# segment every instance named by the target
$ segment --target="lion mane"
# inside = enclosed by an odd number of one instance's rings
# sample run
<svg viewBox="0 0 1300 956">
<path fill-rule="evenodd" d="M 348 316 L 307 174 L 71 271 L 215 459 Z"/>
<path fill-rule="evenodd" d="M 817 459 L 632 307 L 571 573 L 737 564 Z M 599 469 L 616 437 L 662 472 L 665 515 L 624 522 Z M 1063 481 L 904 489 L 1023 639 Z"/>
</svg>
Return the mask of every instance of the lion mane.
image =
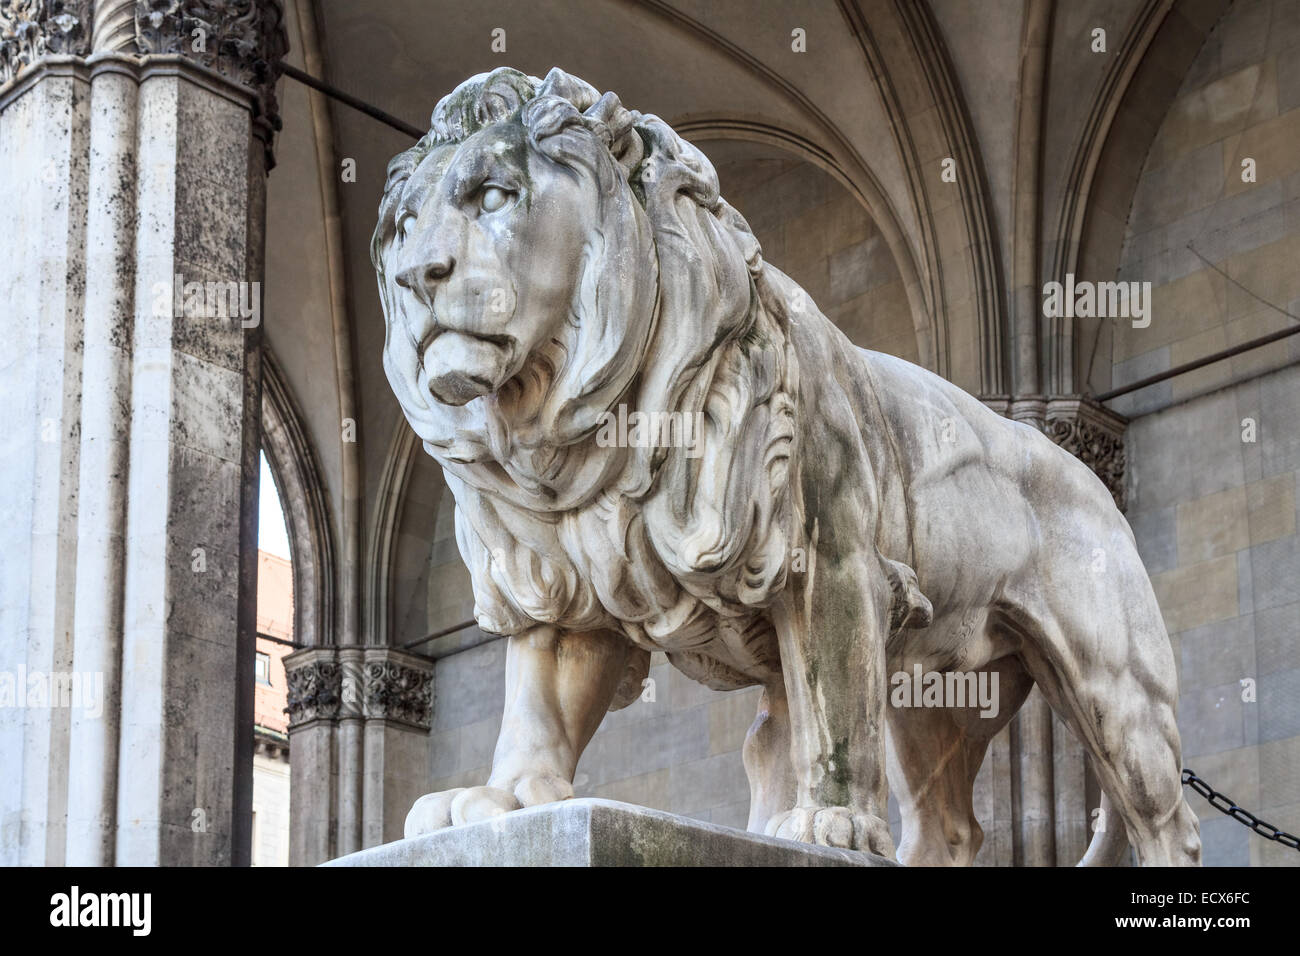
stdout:
<svg viewBox="0 0 1300 956">
<path fill-rule="evenodd" d="M 791 466 L 797 459 L 795 415 L 799 371 L 788 333 L 801 312 L 816 307 L 792 280 L 763 261 L 759 244 L 743 217 L 721 198 L 716 171 L 706 157 L 656 116 L 625 109 L 617 98 L 555 68 L 543 81 L 503 67 L 469 79 L 437 104 L 427 136 L 391 162 L 371 250 L 387 321 L 384 364 L 407 419 L 440 464 L 457 502 L 457 541 L 473 579 L 477 622 L 485 631 L 512 635 L 543 623 L 576 629 L 619 628 L 638 644 L 666 646 L 678 667 L 716 630 L 717 615 L 737 621 L 737 645 L 746 643 L 746 615 L 771 603 L 785 584 L 798 491 Z M 521 123 L 528 147 L 581 175 L 600 196 L 600 221 L 592 224 L 583 273 L 562 338 L 541 349 L 505 388 L 457 407 L 442 405 L 415 387 L 416 348 L 394 317 L 389 256 L 402 189 L 424 157 L 495 123 Z M 594 439 L 601 416 L 621 403 L 641 412 L 701 413 L 702 430 L 693 453 L 682 447 L 601 448 Z M 720 687 L 750 683 L 738 675 L 711 673 L 706 681 Z"/>
</svg>

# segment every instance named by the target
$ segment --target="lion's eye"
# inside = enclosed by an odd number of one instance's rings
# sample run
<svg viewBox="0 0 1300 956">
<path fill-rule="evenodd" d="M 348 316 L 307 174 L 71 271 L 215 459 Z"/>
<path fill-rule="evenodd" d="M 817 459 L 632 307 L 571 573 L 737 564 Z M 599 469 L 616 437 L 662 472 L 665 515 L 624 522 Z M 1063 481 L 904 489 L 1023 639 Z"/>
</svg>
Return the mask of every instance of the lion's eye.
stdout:
<svg viewBox="0 0 1300 956">
<path fill-rule="evenodd" d="M 399 216 L 396 226 L 396 229 L 399 239 L 406 239 L 410 229 L 415 221 L 415 216 L 409 213 L 404 213 Z"/>
<path fill-rule="evenodd" d="M 509 201 L 512 194 L 499 187 L 489 186 L 482 191 L 480 198 L 480 206 L 484 212 L 494 212 L 504 207 Z"/>
</svg>

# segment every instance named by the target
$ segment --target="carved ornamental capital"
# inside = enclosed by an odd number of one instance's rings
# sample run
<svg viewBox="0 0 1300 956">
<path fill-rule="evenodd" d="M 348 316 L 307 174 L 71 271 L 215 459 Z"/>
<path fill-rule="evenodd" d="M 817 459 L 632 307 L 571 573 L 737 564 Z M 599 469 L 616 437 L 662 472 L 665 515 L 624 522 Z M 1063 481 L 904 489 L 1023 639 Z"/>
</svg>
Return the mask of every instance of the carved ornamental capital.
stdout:
<svg viewBox="0 0 1300 956">
<path fill-rule="evenodd" d="M 390 647 L 354 647 L 331 646 L 303 649 L 285 657 L 290 731 L 315 720 L 376 719 L 391 721 L 424 731 L 431 728 L 433 709 L 433 660 Z"/>
<path fill-rule="evenodd" d="M 92 0 L 0 0 L 0 84 L 10 82 L 24 67 L 49 54 L 84 55 L 90 50 Z"/>
<path fill-rule="evenodd" d="M 282 127 L 274 89 L 289 45 L 284 19 L 283 0 L 49 0 L 0 0 L 0 85 L 10 82 L 29 66 L 49 55 L 85 56 L 96 53 L 181 56 L 215 72 L 253 93 L 254 129 L 268 147 L 268 169 L 272 164 L 269 152 L 274 133 Z"/>
<path fill-rule="evenodd" d="M 291 730 L 314 720 L 337 720 L 342 704 L 342 667 L 332 653 L 310 650 L 285 657 L 287 696 L 287 711 Z"/>
<path fill-rule="evenodd" d="M 274 89 L 280 74 L 281 62 L 288 49 L 282 0 L 135 0 L 135 45 L 141 54 L 173 54 L 185 56 L 254 91 L 257 104 L 256 122 L 263 126 L 262 137 L 268 141 L 281 126 Z"/>
<path fill-rule="evenodd" d="M 427 731 L 432 725 L 433 691 L 433 672 L 428 666 L 414 666 L 386 654 L 382 659 L 376 659 L 371 655 L 365 666 L 364 677 L 365 713 L 367 717 L 396 721 Z"/>
</svg>

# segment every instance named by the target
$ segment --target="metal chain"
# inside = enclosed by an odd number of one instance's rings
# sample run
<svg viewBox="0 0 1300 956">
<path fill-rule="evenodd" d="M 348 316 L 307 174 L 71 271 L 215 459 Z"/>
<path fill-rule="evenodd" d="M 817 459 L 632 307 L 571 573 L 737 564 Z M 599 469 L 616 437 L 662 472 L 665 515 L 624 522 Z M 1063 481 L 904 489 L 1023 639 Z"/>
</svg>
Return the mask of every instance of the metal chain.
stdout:
<svg viewBox="0 0 1300 956">
<path fill-rule="evenodd" d="M 1212 806 L 1241 823 L 1249 827 L 1256 833 L 1270 840 L 1278 842 L 1293 849 L 1300 850 L 1300 837 L 1288 833 L 1271 824 L 1261 820 L 1249 811 L 1236 805 L 1232 799 L 1216 791 L 1191 770 L 1184 768 L 1182 772 L 1182 782 L 1207 799 Z"/>
</svg>

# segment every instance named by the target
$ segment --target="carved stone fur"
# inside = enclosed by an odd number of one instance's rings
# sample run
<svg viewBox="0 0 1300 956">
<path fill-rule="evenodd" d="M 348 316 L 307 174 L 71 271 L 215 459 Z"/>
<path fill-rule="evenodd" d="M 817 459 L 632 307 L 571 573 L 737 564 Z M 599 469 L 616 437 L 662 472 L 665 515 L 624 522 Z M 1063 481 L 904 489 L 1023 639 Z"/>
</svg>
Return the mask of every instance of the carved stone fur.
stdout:
<svg viewBox="0 0 1300 956">
<path fill-rule="evenodd" d="M 765 261 L 745 220 L 722 199 L 711 163 L 665 124 L 556 69 L 544 81 L 504 68 L 469 79 L 436 106 L 428 136 L 392 162 L 372 247 L 386 319 L 384 367 L 409 423 L 441 466 L 456 500 L 457 543 L 472 575 L 479 626 L 508 636 L 505 714 L 487 784 L 426 795 L 409 813 L 408 835 L 570 796 L 576 763 L 607 709 L 634 701 L 655 649 L 691 678 L 719 690 L 761 684 L 761 704 L 744 746 L 752 830 L 891 856 L 885 765 L 904 816 L 900 858 L 909 863 L 969 864 L 981 845 L 970 790 L 988 744 L 1036 684 L 1089 751 L 1118 820 L 1097 837 L 1085 862 L 1111 862 L 1129 837 L 1144 863 L 1195 863 L 1200 857 L 1195 819 L 1181 798 L 1174 661 L 1157 603 L 1126 523 L 1096 475 L 1038 431 L 1003 418 L 943 379 L 898 359 L 854 347 L 791 280 Z M 888 706 L 888 686 L 915 669 L 1001 681 L 1001 700 L 981 710 L 961 701 L 933 710 Z M 685 432 L 606 441 L 614 412 L 699 423 Z M 1088 570 L 1098 549 L 1108 555 L 1105 577 Z"/>
</svg>

